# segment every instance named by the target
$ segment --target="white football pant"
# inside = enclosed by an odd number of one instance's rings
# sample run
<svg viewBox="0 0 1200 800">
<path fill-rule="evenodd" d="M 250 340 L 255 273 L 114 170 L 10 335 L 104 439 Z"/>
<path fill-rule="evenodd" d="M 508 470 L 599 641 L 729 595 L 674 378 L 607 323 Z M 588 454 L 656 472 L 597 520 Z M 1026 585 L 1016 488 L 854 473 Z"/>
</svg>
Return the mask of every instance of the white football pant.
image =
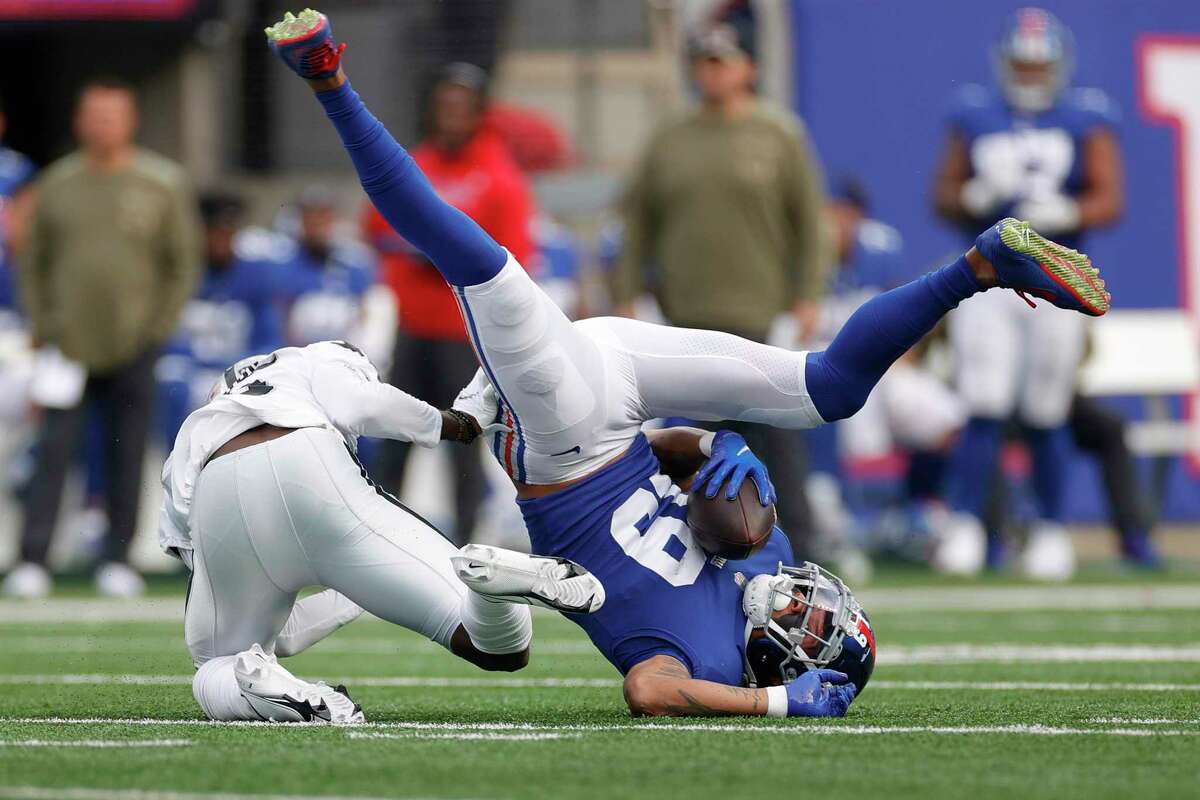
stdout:
<svg viewBox="0 0 1200 800">
<path fill-rule="evenodd" d="M 1020 422 L 1035 428 L 1056 428 L 1067 420 L 1085 344 L 1086 320 L 1082 315 L 1038 301 L 1036 312 L 1012 291 L 994 291 L 978 294 L 964 301 L 949 317 L 949 328 L 956 355 L 958 388 L 972 416 L 994 419 L 1007 419 L 1015 415 Z"/>
<path fill-rule="evenodd" d="M 497 434 L 489 444 L 506 471 L 517 481 L 536 484 L 559 483 L 588 474 L 624 452 L 648 419 L 677 416 L 700 420 L 743 420 L 790 428 L 809 428 L 823 423 L 805 388 L 806 353 L 773 348 L 724 333 L 668 327 L 621 318 L 594 318 L 572 323 L 511 256 L 503 270 L 486 283 L 454 289 L 482 367 L 512 418 L 513 435 Z"/>
</svg>

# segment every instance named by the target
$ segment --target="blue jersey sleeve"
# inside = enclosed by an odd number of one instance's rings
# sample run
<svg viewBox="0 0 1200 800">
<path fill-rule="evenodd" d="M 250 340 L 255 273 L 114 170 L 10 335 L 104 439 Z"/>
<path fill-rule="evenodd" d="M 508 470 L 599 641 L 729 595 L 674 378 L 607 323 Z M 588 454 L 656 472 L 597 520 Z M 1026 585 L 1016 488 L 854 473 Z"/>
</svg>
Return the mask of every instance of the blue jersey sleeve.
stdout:
<svg viewBox="0 0 1200 800">
<path fill-rule="evenodd" d="M 1102 90 L 1094 88 L 1081 88 L 1071 90 L 1063 101 L 1071 109 L 1077 135 L 1084 136 L 1099 129 L 1115 131 L 1121 122 L 1120 110 L 1116 103 Z"/>
<path fill-rule="evenodd" d="M 631 632 L 612 646 L 611 661 L 624 676 L 637 664 L 659 655 L 669 656 L 681 662 L 692 676 L 696 674 L 696 660 L 690 649 L 676 637 L 666 631 L 659 629 L 644 629 Z"/>
<path fill-rule="evenodd" d="M 950 102 L 945 115 L 946 127 L 953 131 L 969 139 L 978 133 L 979 117 L 992 105 L 992 95 L 986 88 L 977 84 L 968 84 L 956 92 Z"/>
</svg>

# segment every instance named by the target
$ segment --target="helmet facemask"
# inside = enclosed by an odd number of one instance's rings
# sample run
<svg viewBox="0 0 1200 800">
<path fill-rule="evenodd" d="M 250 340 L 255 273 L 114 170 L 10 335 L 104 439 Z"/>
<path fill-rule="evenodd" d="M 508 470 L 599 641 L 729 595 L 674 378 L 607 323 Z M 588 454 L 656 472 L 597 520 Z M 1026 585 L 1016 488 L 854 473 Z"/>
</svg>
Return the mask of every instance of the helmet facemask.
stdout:
<svg viewBox="0 0 1200 800">
<path fill-rule="evenodd" d="M 836 669 L 843 656 L 848 636 L 867 648 L 861 628 L 866 615 L 846 585 L 836 576 L 814 563 L 806 562 L 799 566 L 779 565 L 775 575 L 760 574 L 744 585 L 743 609 L 747 616 L 745 635 L 745 680 L 749 687 L 789 683 L 805 671 L 832 666 Z M 856 681 L 865 684 L 874 663 L 874 641 L 871 633 L 868 665 Z M 777 613 L 790 608 L 795 610 L 785 614 Z"/>
</svg>

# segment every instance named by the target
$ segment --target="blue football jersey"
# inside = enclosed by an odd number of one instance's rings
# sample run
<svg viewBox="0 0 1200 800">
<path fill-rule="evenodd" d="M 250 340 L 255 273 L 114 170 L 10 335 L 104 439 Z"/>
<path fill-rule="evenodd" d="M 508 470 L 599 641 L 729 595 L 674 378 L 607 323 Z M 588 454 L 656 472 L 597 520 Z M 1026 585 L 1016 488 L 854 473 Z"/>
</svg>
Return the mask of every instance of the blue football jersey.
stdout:
<svg viewBox="0 0 1200 800">
<path fill-rule="evenodd" d="M 32 162 L 21 154 L 8 148 L 0 147 L 0 314 L 16 314 L 17 302 L 15 275 L 7 244 L 8 238 L 8 205 L 12 197 L 32 180 L 36 171 Z"/>
<path fill-rule="evenodd" d="M 197 291 L 182 312 L 180 326 L 168 348 L 170 352 L 185 354 L 199 366 L 222 369 L 250 355 L 272 351 L 284 345 L 282 322 L 278 301 L 277 266 L 274 262 L 236 258 L 222 269 L 210 269 L 205 272 Z"/>
<path fill-rule="evenodd" d="M 1053 194 L 1078 195 L 1083 188 L 1082 154 L 1084 138 L 1101 128 L 1114 129 L 1118 122 L 1118 109 L 1106 94 L 1097 89 L 1072 89 L 1064 92 L 1051 109 L 1035 114 L 1015 112 L 997 92 L 973 84 L 965 88 L 956 99 L 948 124 L 964 137 L 974 175 L 995 176 L 991 181 L 997 185 L 1006 185 L 1013 180 L 1017 180 L 1017 199 L 997 213 L 997 220 L 1009 215 L 1015 203 L 1022 199 Z M 1070 247 L 1077 247 L 1078 236 L 1055 238 Z"/>
<path fill-rule="evenodd" d="M 774 573 L 779 562 L 792 563 L 792 553 L 787 538 L 777 528 L 762 551 L 741 562 L 710 558 L 692 538 L 685 521 L 687 496 L 663 474 L 646 438 L 640 434 L 625 456 L 569 488 L 543 498 L 519 501 L 534 552 L 573 559 L 597 576 L 605 586 L 606 602 L 599 612 L 588 615 L 567 615 L 587 632 L 593 643 L 622 674 L 638 663 L 658 654 L 672 655 L 688 667 L 693 677 L 734 685 L 742 683 L 746 617 L 742 610 L 742 591 L 734 577 L 740 571 L 748 578 L 763 572 Z"/>
<path fill-rule="evenodd" d="M 320 260 L 297 244 L 291 244 L 281 266 L 281 283 L 288 305 L 285 327 L 289 346 L 304 346 L 320 341 L 350 339 L 354 327 L 361 321 L 363 297 L 376 281 L 377 270 L 373 255 L 368 248 L 355 242 L 338 242 L 325 260 Z"/>
</svg>

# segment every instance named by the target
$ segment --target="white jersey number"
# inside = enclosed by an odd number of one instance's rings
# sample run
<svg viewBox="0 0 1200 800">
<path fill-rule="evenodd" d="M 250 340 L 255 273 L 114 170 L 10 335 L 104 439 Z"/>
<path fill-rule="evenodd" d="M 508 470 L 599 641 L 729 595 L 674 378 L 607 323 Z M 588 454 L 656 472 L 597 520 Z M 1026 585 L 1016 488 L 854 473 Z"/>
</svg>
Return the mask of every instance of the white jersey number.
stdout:
<svg viewBox="0 0 1200 800">
<path fill-rule="evenodd" d="M 694 540 L 685 520 L 658 513 L 667 504 L 685 508 L 688 500 L 667 476 L 659 474 L 652 477 L 653 491 L 643 488 L 636 491 L 616 510 L 611 521 L 611 534 L 626 554 L 674 586 L 692 585 L 699 576 L 707 559 L 706 554 Z"/>
</svg>

